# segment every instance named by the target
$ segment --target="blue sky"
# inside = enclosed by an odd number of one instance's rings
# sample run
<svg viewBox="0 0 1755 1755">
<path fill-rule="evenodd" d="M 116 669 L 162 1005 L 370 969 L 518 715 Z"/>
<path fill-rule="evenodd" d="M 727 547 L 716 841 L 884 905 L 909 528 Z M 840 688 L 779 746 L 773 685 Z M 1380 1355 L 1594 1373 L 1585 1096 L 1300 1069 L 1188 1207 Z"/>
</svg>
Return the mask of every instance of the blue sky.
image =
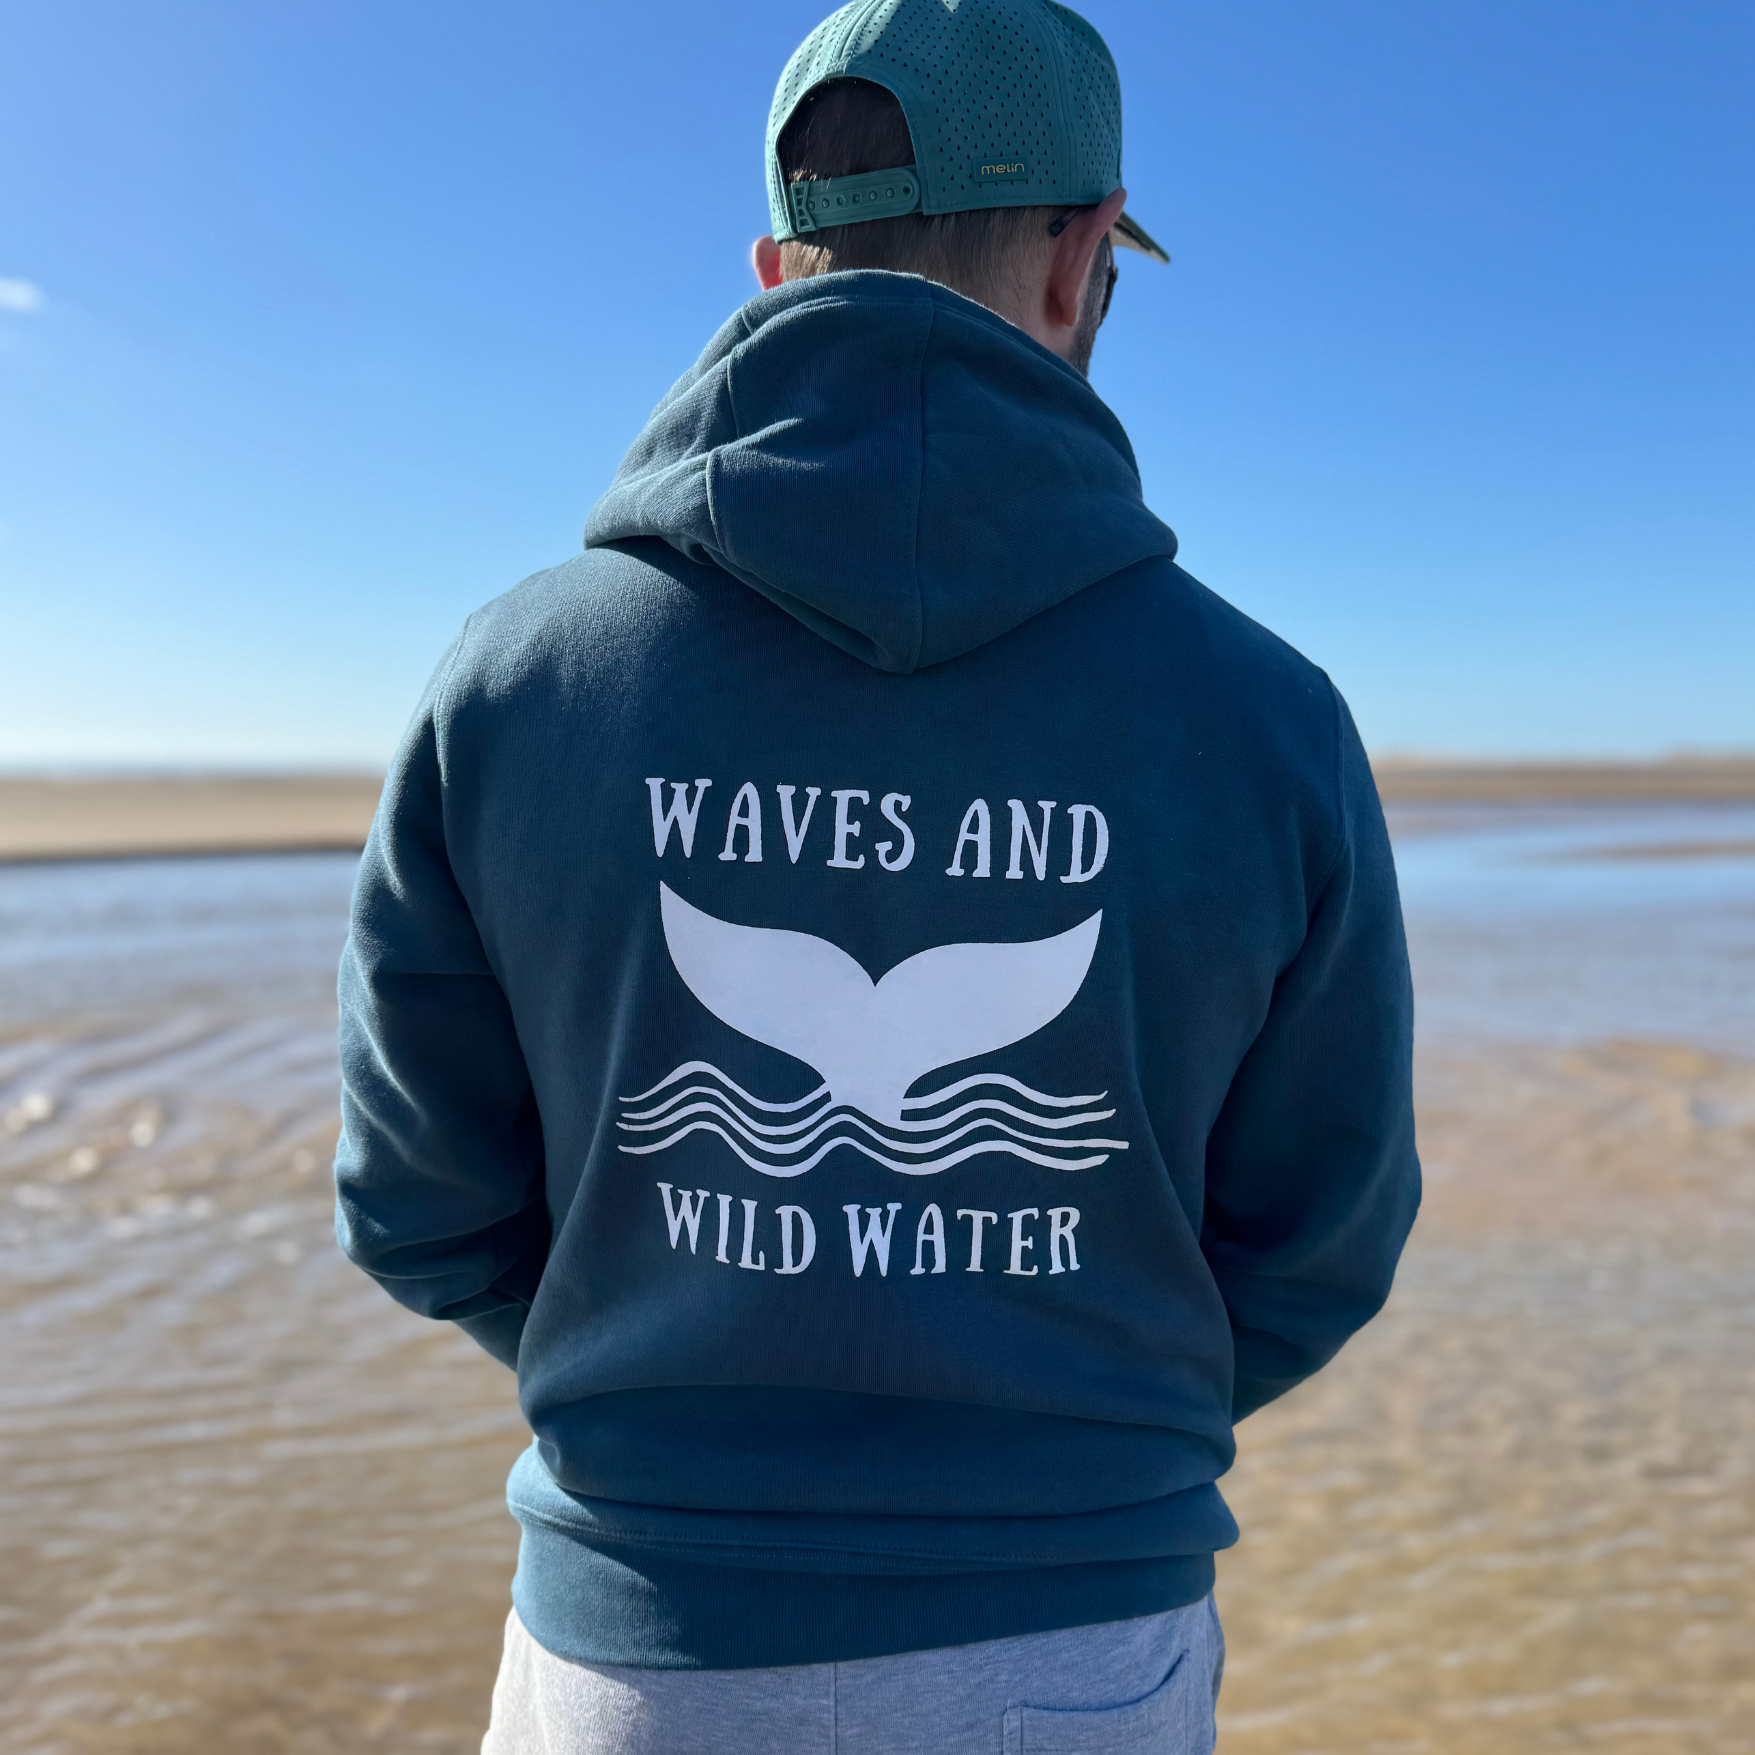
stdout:
<svg viewBox="0 0 1755 1755">
<path fill-rule="evenodd" d="M 439 652 L 472 606 L 576 550 L 583 518 L 651 406 L 753 285 L 745 252 L 766 223 L 759 152 L 771 86 L 818 3 L 531 4 L 24 0 L 0 13 L 0 763 L 381 763 Z M 1123 72 L 1130 207 L 1176 256 L 1167 272 L 1128 256 L 1092 377 L 1133 434 L 1151 504 L 1181 535 L 1183 564 L 1333 673 L 1375 751 L 1587 754 L 1755 746 L 1755 11 L 1736 4 L 1457 0 L 1445 6 L 1089 0 Z"/>
</svg>

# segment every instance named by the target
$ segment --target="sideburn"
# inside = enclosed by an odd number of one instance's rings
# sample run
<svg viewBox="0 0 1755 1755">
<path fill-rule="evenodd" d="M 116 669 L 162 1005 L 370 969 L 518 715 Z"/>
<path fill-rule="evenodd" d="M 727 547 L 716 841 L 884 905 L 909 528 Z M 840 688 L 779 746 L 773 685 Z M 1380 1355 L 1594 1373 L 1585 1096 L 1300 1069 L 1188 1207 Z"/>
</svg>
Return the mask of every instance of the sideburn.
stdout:
<svg viewBox="0 0 1755 1755">
<path fill-rule="evenodd" d="M 1094 254 L 1085 288 L 1079 322 L 1074 336 L 1069 363 L 1087 379 L 1098 331 L 1105 317 L 1105 293 L 1109 268 L 1113 259 L 1113 242 L 1105 233 L 1101 246 Z"/>
</svg>

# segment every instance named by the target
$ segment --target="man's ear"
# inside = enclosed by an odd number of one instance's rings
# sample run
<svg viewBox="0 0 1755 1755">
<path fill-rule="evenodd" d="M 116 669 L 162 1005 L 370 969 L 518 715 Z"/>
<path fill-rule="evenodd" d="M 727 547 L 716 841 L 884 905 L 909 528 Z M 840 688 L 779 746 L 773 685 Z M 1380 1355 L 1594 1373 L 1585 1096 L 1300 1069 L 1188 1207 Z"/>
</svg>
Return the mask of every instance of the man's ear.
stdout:
<svg viewBox="0 0 1755 1755">
<path fill-rule="evenodd" d="M 751 261 L 757 280 L 763 290 L 771 290 L 782 284 L 782 276 L 780 247 L 772 235 L 764 235 L 754 242 L 751 252 Z"/>
<path fill-rule="evenodd" d="M 1126 189 L 1118 189 L 1096 207 L 1079 211 L 1069 221 L 1058 239 L 1043 294 L 1042 321 L 1050 333 L 1059 330 L 1071 335 L 1079 323 L 1081 301 L 1088 284 L 1092 261 L 1102 240 L 1125 207 Z"/>
</svg>

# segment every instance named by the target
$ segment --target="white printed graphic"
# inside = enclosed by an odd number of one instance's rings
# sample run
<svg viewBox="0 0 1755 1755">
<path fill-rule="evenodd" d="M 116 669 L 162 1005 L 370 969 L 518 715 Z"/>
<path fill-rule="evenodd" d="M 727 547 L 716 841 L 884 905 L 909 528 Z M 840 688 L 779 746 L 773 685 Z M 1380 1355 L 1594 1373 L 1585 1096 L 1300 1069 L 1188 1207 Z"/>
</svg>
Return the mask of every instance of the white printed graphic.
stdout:
<svg viewBox="0 0 1755 1755">
<path fill-rule="evenodd" d="M 1102 911 L 1058 936 L 1024 943 L 962 943 L 935 947 L 902 961 L 875 983 L 852 957 L 825 938 L 726 922 L 697 909 L 660 884 L 665 939 L 677 972 L 703 1006 L 733 1029 L 815 1067 L 825 1081 L 807 1096 L 782 1104 L 755 1097 L 707 1061 L 689 1061 L 628 1103 L 618 1126 L 633 1137 L 621 1150 L 644 1155 L 665 1150 L 697 1131 L 715 1133 L 750 1167 L 781 1178 L 802 1174 L 844 1145 L 901 1174 L 931 1175 L 977 1155 L 1003 1152 L 1049 1168 L 1091 1169 L 1128 1142 L 1078 1132 L 1113 1117 L 1100 1094 L 1056 1098 L 1000 1073 L 975 1073 L 915 1099 L 904 1093 L 934 1068 L 996 1051 L 1035 1033 L 1062 1013 L 1083 985 L 1097 944 Z"/>
</svg>

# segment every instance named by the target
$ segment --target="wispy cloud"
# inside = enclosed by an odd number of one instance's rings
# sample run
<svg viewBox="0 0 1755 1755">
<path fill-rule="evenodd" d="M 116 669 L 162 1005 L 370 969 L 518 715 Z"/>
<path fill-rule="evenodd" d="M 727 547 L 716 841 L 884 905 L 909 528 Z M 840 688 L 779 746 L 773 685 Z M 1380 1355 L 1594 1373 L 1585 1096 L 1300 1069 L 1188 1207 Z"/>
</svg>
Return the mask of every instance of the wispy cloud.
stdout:
<svg viewBox="0 0 1755 1755">
<path fill-rule="evenodd" d="M 25 279 L 0 277 L 0 311 L 24 314 L 29 314 L 39 310 L 44 301 L 43 291 L 36 285 Z"/>
</svg>

